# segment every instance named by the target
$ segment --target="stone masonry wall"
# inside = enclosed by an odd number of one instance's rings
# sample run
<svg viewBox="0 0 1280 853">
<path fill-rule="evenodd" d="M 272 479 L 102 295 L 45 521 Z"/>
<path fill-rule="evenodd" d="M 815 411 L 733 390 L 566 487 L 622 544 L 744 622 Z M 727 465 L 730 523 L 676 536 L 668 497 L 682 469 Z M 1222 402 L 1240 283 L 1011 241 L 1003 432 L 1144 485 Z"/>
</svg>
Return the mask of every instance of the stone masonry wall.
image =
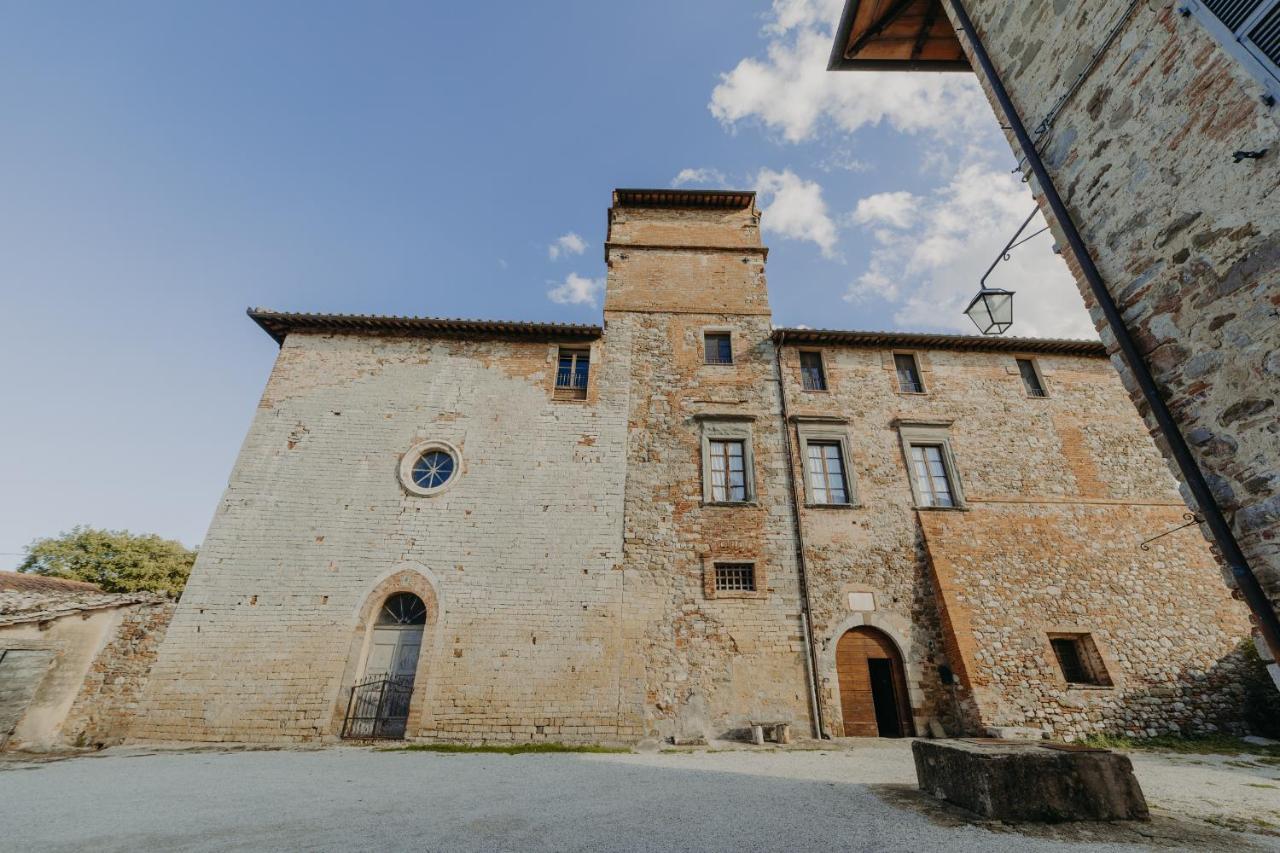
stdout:
<svg viewBox="0 0 1280 853">
<path fill-rule="evenodd" d="M 112 637 L 90 665 L 82 686 L 61 728 L 61 740 L 68 745 L 98 748 L 123 743 L 140 711 L 140 702 L 153 665 L 176 605 L 168 602 L 146 605 L 137 605 L 122 610 Z"/>
<path fill-rule="evenodd" d="M 1085 357 L 1033 355 L 1049 396 L 1032 398 L 1025 391 L 1013 353 L 915 352 L 926 393 L 900 392 L 890 350 L 830 346 L 810 348 L 788 344 L 782 356 L 791 417 L 828 419 L 821 429 L 844 434 L 857 501 L 854 507 L 804 506 L 802 513 L 816 637 L 820 640 L 821 692 L 829 729 L 841 731 L 834 649 L 839 636 L 855 625 L 872 625 L 890 634 L 904 655 L 917 730 L 936 717 L 951 734 L 1009 725 L 1040 727 L 1056 736 L 1081 734 L 1083 728 L 1063 718 L 1069 699 L 1043 686 L 1043 656 L 1035 657 L 1037 679 L 1008 655 L 1025 646 L 1038 656 L 1046 642 L 1045 626 L 1070 620 L 1106 627 L 1113 650 L 1134 674 L 1121 691 L 1100 691 L 1087 716 L 1090 725 L 1103 719 L 1117 730 L 1232 720 L 1229 692 L 1205 699 L 1206 688 L 1220 689 L 1230 668 L 1218 667 L 1213 678 L 1201 679 L 1247 632 L 1241 608 L 1213 583 L 1212 555 L 1196 535 L 1169 541 L 1148 556 L 1137 547 L 1142 540 L 1178 525 L 1184 510 L 1172 481 L 1107 361 Z M 902 421 L 945 424 L 969 510 L 916 509 L 897 424 Z M 799 369 L 799 352 L 821 352 L 828 391 L 804 391 Z M 1185 703 L 1175 713 L 1150 703 L 1155 691 L 1169 691 Z M 955 694 L 941 684 L 937 666 L 946 663 L 962 677 Z M 849 593 L 874 593 L 874 610 L 852 607 Z M 1150 592 L 1147 602 L 1117 597 L 1116 574 L 1132 596 Z M 970 681 L 979 686 L 975 708 L 964 686 Z M 1038 598 L 1023 596 L 1031 575 Z M 945 580 L 939 591 L 934 570 Z M 961 563 L 965 572 L 945 570 Z M 1077 556 L 1087 546 L 1088 562 Z"/>
<path fill-rule="evenodd" d="M 370 599 L 405 587 L 434 602 L 438 611 L 424 636 L 408 736 L 418 738 L 610 741 L 638 737 L 638 725 L 617 702 L 623 645 L 621 540 L 627 364 L 596 342 L 592 348 L 593 386 L 586 402 L 553 400 L 556 343 L 294 334 L 287 337 L 149 682 L 146 714 L 133 733 L 141 739 L 275 742 L 317 740 L 337 735 L 351 682 L 360 676 Z M 448 489 L 427 497 L 407 493 L 396 477 L 401 458 L 416 442 L 443 439 L 460 450 L 462 469 Z"/>
<path fill-rule="evenodd" d="M 1275 604 L 1280 602 L 1280 291 L 1280 170 L 1275 141 L 1280 124 L 1280 109 L 1262 102 L 1263 88 L 1235 57 L 1226 52 L 1195 17 L 1179 16 L 1176 3 L 1140 3 L 1077 93 L 1065 105 L 1041 145 L 1045 161 L 1109 289 L 1117 301 L 1245 553 Z M 969 12 L 1026 125 L 1034 129 L 1106 40 L 1128 3 L 1011 3 L 1006 0 L 968 0 Z M 1077 264 L 1068 258 L 1097 324 L 1103 322 Z M 1145 417 L 1147 409 L 1125 366 L 1114 358 L 1136 404 Z M 1263 159 L 1233 162 L 1234 150 L 1272 149 Z"/>
<path fill-rule="evenodd" d="M 745 730 L 750 719 L 789 720 L 804 734 L 811 728 L 800 600 L 777 387 L 774 377 L 770 319 L 756 211 L 647 211 L 616 207 L 611 211 L 608 283 L 605 310 L 609 347 L 623 329 L 629 341 L 630 385 L 624 560 L 628 609 L 636 608 L 634 645 L 643 652 L 642 669 L 625 677 L 642 685 L 646 725 L 651 735 L 684 738 L 721 736 Z M 726 424 L 750 430 L 755 498 L 746 505 L 716 505 L 703 500 L 702 430 Z M 757 593 L 736 595 L 715 591 L 713 574 L 716 561 L 755 562 Z M 731 333 L 733 365 L 705 364 L 703 335 L 707 329 Z M 670 245 L 697 245 L 697 249 L 671 249 Z"/>
</svg>

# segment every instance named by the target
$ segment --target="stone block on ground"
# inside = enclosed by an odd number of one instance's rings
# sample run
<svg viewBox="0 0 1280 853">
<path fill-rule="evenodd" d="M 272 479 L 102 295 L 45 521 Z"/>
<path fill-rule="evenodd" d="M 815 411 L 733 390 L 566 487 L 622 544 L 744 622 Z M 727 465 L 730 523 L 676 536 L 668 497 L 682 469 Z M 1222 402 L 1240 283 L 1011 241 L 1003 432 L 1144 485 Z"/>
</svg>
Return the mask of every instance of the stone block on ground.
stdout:
<svg viewBox="0 0 1280 853">
<path fill-rule="evenodd" d="M 1149 817 L 1146 801 L 1127 757 L 1110 751 L 1059 744 L 1034 744 L 1013 742 L 952 740 L 948 741 L 915 741 L 912 746 L 920 790 L 990 819 L 1039 822 L 1145 820 Z"/>
</svg>

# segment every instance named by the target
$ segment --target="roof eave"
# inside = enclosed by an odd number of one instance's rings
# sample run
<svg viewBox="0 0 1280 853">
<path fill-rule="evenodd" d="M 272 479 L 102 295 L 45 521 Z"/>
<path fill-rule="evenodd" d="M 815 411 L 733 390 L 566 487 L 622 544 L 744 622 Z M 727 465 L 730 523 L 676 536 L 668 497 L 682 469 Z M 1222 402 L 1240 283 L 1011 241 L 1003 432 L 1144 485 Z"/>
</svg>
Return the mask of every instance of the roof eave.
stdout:
<svg viewBox="0 0 1280 853">
<path fill-rule="evenodd" d="M 776 328 L 773 332 L 774 343 L 843 345 L 868 348 L 883 347 L 894 347 L 966 351 L 1017 352 L 1073 355 L 1102 358 L 1108 355 L 1104 344 L 1100 341 L 1077 339 L 1033 338 L 1013 337 L 1009 338 L 928 333 L 882 332 L 785 328 Z"/>
<path fill-rule="evenodd" d="M 418 337 L 476 338 L 560 341 L 578 341 L 599 338 L 603 332 L 601 326 L 593 325 L 476 320 L 404 316 L 290 313 L 248 308 L 246 314 L 278 344 L 282 345 L 287 335 L 298 332 L 364 334 L 385 334 Z"/>
</svg>

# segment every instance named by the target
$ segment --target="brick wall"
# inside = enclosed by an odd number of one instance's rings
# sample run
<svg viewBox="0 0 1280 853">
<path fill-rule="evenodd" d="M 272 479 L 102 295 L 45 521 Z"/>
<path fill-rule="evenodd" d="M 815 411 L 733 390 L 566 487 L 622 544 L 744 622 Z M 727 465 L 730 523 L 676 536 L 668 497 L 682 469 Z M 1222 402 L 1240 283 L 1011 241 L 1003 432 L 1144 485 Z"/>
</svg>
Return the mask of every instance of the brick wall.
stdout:
<svg viewBox="0 0 1280 853">
<path fill-rule="evenodd" d="M 1244 551 L 1274 603 L 1280 601 L 1280 337 L 1280 173 L 1274 145 L 1280 112 L 1262 102 L 1263 87 L 1191 17 L 1180 16 L 1175 3 L 1139 4 L 1079 91 L 1067 102 L 1041 146 L 1046 164 L 1108 287 L 1120 307 Z M 1129 4 L 1016 4 L 1001 0 L 968 0 L 966 5 L 1025 123 L 1032 128 L 1073 82 Z M 1272 148 L 1264 159 L 1233 162 L 1233 151 Z M 1139 411 L 1147 411 L 1126 368 L 1115 358 Z M 1088 305 L 1094 301 L 1075 263 L 1071 264 Z"/>
</svg>

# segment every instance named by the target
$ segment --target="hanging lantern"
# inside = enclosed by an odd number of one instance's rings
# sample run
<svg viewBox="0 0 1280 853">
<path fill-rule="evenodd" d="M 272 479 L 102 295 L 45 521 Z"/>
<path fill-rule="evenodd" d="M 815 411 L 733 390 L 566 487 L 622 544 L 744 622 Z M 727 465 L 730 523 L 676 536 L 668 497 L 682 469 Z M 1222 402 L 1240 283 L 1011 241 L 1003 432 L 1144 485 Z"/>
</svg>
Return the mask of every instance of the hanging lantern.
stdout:
<svg viewBox="0 0 1280 853">
<path fill-rule="evenodd" d="M 969 304 L 964 313 L 972 320 L 983 335 L 1002 335 L 1013 323 L 1012 300 L 1015 292 L 997 288 L 982 287 Z"/>
</svg>

